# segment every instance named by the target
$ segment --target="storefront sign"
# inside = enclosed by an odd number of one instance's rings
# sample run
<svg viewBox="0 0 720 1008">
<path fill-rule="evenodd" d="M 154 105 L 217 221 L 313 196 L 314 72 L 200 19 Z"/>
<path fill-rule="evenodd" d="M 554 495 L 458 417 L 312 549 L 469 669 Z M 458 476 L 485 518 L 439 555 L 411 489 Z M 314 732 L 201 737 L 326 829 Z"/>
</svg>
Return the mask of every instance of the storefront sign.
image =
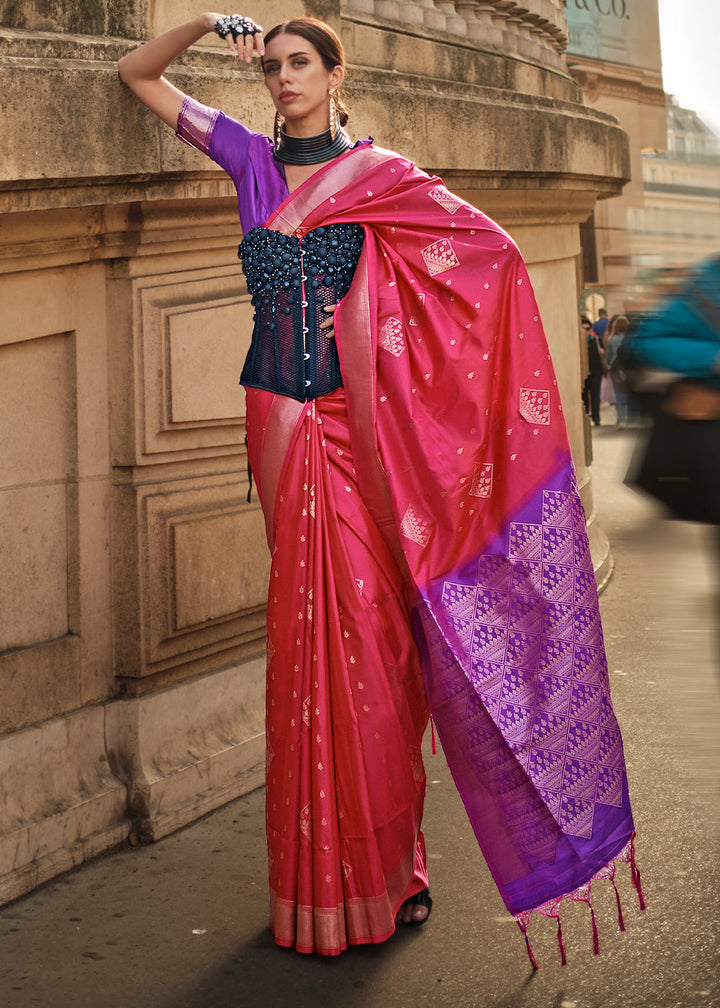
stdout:
<svg viewBox="0 0 720 1008">
<path fill-rule="evenodd" d="M 568 25 L 569 41 L 567 51 L 568 57 L 575 55 L 661 71 L 661 58 L 657 0 L 565 0 L 565 13 Z"/>
</svg>

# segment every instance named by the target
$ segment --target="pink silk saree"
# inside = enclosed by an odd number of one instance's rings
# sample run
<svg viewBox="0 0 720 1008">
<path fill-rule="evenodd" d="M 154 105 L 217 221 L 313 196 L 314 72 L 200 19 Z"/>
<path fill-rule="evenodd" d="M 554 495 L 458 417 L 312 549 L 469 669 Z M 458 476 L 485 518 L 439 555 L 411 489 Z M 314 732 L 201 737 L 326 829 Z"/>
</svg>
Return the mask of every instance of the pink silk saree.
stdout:
<svg viewBox="0 0 720 1008">
<path fill-rule="evenodd" d="M 317 509 L 317 473 L 324 458 L 329 475 L 323 507 L 342 502 L 336 516 L 344 528 L 344 494 L 373 520 L 365 525 L 378 535 L 366 547 L 392 579 L 407 628 L 409 598 L 427 698 L 451 771 L 499 892 L 525 934 L 533 910 L 558 919 L 563 897 L 588 902 L 594 878 L 614 879 L 616 859 L 628 861 L 642 902 L 621 736 L 612 708 L 594 574 L 556 380 L 526 269 L 511 238 L 491 220 L 399 156 L 369 146 L 351 151 L 317 173 L 274 212 L 264 226 L 300 237 L 321 224 L 361 222 L 366 241 L 351 289 L 334 315 L 347 409 L 346 447 L 354 462 L 345 487 L 327 467 L 328 448 L 312 432 L 323 427 L 327 398 L 277 407 L 277 399 L 247 425 L 258 424 L 250 459 L 259 481 L 276 563 L 282 547 L 301 557 L 305 545 L 294 516 Z M 393 855 L 405 867 L 386 886 L 392 905 L 423 886 L 422 841 L 412 848 L 410 822 L 421 811 L 419 739 L 424 721 L 424 698 L 415 692 L 401 731 L 418 787 Z M 289 612 L 298 622 L 297 646 L 311 684 L 315 657 L 304 650 L 305 609 L 296 601 L 303 583 L 316 592 L 314 577 L 334 578 L 332 592 L 347 592 L 340 580 L 363 579 L 349 553 L 343 575 L 334 543 L 327 539 L 308 579 L 271 587 L 269 643 Z M 326 872 L 339 896 L 329 909 L 341 931 L 340 908 L 357 865 L 352 864 L 342 880 Z M 291 822 L 321 815 L 295 796 L 289 805 L 277 785 Z M 313 608 L 313 625 L 342 635 L 341 622 Z M 289 761 L 288 774 L 305 758 L 313 775 L 319 765 L 304 753 Z M 314 858 L 320 865 L 326 849 L 313 832 Z M 372 729 L 362 742 L 362 757 L 373 752 Z M 340 636 L 327 652 L 349 653 Z M 305 697 L 297 693 L 294 717 L 302 717 Z M 404 679 L 416 689 L 411 659 Z M 282 486 L 293 498 L 287 519 Z M 361 916 L 372 918 L 366 893 Z M 315 465 L 316 476 L 303 479 L 303 471 Z M 310 455 L 298 450 L 304 436 Z M 274 425 L 263 422 L 277 409 Z"/>
<path fill-rule="evenodd" d="M 352 944 L 384 941 L 394 932 L 396 914 L 403 900 L 428 884 L 421 824 L 425 782 L 420 746 L 428 717 L 419 653 L 413 638 L 403 577 L 361 499 L 356 482 L 343 389 L 304 404 L 258 389 L 248 389 L 249 452 L 267 518 L 272 557 L 268 612 L 267 751 L 266 816 L 271 904 L 270 923 L 277 944 L 332 956 Z"/>
</svg>

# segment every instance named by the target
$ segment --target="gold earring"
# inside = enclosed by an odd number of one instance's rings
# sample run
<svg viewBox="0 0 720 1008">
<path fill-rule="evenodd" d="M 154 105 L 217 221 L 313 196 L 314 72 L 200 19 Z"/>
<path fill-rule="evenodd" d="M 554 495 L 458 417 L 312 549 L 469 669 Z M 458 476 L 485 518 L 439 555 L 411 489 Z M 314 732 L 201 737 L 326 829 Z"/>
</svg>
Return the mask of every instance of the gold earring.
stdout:
<svg viewBox="0 0 720 1008">
<path fill-rule="evenodd" d="M 338 105 L 336 95 L 334 91 L 329 91 L 329 123 L 330 127 L 331 141 L 335 140 L 337 134 L 338 128 L 340 128 Z"/>
<path fill-rule="evenodd" d="M 280 112 L 276 111 L 274 123 L 274 131 L 273 131 L 275 146 L 279 147 L 281 139 L 281 134 L 282 118 Z"/>
</svg>

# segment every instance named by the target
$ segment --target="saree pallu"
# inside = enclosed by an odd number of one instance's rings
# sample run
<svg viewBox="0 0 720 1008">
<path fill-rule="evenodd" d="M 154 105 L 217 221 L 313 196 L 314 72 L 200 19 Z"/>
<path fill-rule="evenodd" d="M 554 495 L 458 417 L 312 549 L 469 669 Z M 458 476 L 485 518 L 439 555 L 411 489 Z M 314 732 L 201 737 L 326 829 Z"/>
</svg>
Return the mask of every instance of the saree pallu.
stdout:
<svg viewBox="0 0 720 1008">
<path fill-rule="evenodd" d="M 347 402 L 350 435 L 360 496 L 412 589 L 419 618 L 414 628 L 430 707 L 454 779 L 495 882 L 526 937 L 533 912 L 558 919 L 564 898 L 589 902 L 593 879 L 614 881 L 616 860 L 630 862 L 632 881 L 644 906 L 634 855 L 634 833 L 621 735 L 612 705 L 594 573 L 557 383 L 526 267 L 510 236 L 481 212 L 396 154 L 367 147 L 350 151 L 314 175 L 279 206 L 264 226 L 299 237 L 324 224 L 360 221 L 365 230 L 365 244 L 350 290 L 335 312 L 335 327 Z"/>
<path fill-rule="evenodd" d="M 248 391 L 248 447 L 266 517 L 272 552 L 268 613 L 267 773 L 266 811 L 272 928 L 277 944 L 333 956 L 351 944 L 384 941 L 394 930 L 394 917 L 403 899 L 428 885 L 421 828 L 425 783 L 420 747 L 428 716 L 418 652 L 412 636 L 403 580 L 357 489 L 343 389 L 304 404 L 253 388 Z"/>
</svg>

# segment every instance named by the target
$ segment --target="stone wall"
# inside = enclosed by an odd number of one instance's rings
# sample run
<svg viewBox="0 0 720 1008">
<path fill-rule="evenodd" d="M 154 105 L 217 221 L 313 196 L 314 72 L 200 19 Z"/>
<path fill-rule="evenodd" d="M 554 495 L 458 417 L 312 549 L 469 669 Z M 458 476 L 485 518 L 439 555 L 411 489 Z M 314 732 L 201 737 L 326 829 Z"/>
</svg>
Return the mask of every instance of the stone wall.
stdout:
<svg viewBox="0 0 720 1008">
<path fill-rule="evenodd" d="M 0 543 L 5 575 L 0 591 L 0 900 L 9 900 L 77 862 L 130 837 L 153 840 L 263 782 L 264 603 L 269 564 L 257 497 L 248 502 L 243 397 L 237 381 L 250 331 L 251 308 L 236 260 L 239 229 L 231 182 L 138 105 L 118 81 L 115 62 L 131 45 L 195 14 L 189 2 L 0 2 L 0 76 L 4 125 L 0 140 Z M 303 10 L 333 20 L 349 50 L 351 130 L 409 155 L 509 228 L 528 260 L 555 357 L 588 514 L 594 516 L 579 395 L 581 375 L 576 318 L 578 227 L 599 197 L 618 192 L 629 171 L 624 137 L 610 118 L 585 109 L 562 64 L 562 9 L 559 0 L 474 4 L 445 1 L 265 4 L 257 15 L 266 25 Z M 213 35 L 185 55 L 168 74 L 183 89 L 266 132 L 273 118 L 257 68 L 236 65 Z M 608 574 L 609 554 L 596 522 L 590 521 L 601 580 Z"/>
</svg>

